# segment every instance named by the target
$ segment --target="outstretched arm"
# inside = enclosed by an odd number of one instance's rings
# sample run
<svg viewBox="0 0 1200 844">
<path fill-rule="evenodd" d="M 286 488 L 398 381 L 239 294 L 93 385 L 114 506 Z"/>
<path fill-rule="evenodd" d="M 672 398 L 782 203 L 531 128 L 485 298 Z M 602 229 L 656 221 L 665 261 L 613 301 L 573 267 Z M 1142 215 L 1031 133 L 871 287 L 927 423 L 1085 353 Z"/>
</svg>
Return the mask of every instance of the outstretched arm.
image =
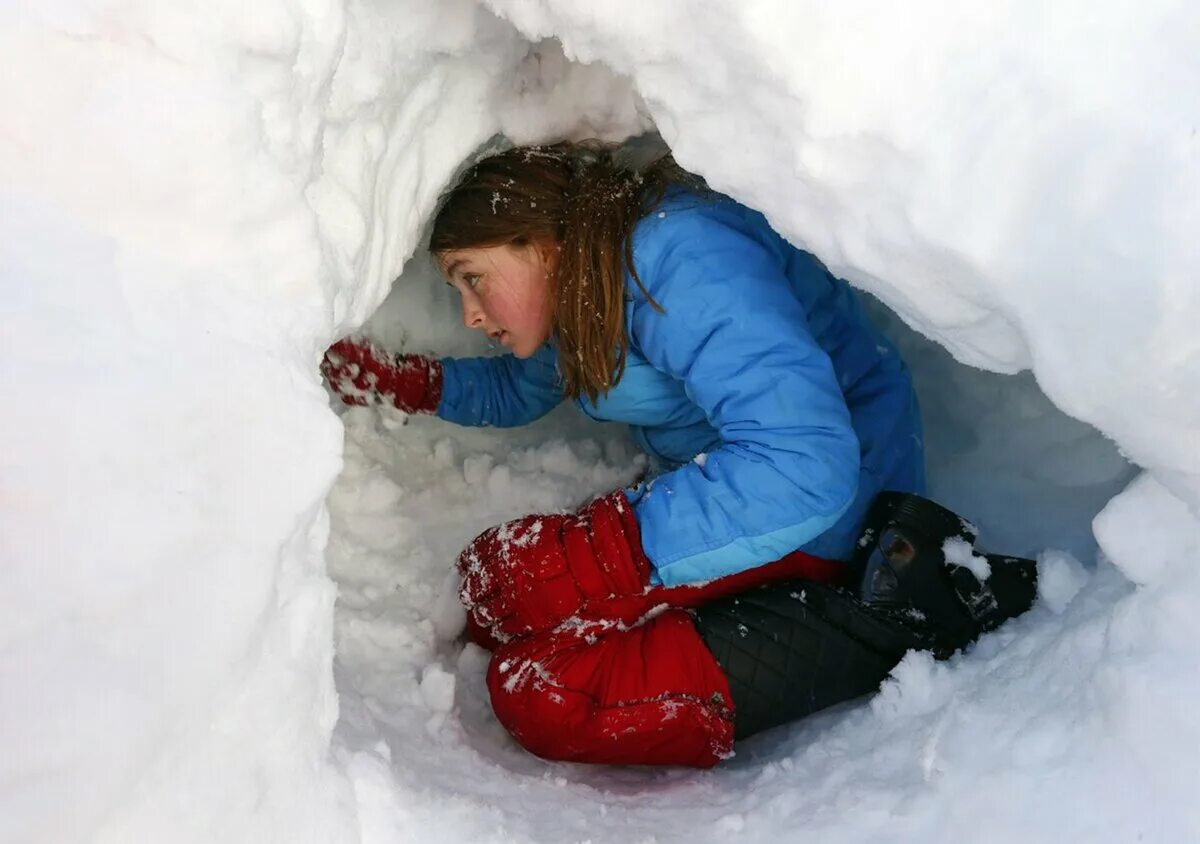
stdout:
<svg viewBox="0 0 1200 844">
<path fill-rule="evenodd" d="M 548 346 L 527 360 L 508 355 L 484 358 L 438 359 L 417 355 L 392 355 L 367 341 L 343 339 L 328 350 L 320 367 L 332 390 L 347 404 L 362 405 L 385 403 L 409 413 L 432 413 L 460 425 L 511 427 L 526 424 L 548 413 L 563 397 L 556 373 L 554 351 Z"/>
<path fill-rule="evenodd" d="M 530 423 L 545 415 L 563 400 L 562 387 L 557 375 L 555 350 L 546 345 L 530 358 L 521 359 L 509 354 L 496 357 L 443 359 L 443 385 L 441 399 L 436 412 L 439 417 L 462 425 L 479 426 L 514 427 Z"/>
</svg>

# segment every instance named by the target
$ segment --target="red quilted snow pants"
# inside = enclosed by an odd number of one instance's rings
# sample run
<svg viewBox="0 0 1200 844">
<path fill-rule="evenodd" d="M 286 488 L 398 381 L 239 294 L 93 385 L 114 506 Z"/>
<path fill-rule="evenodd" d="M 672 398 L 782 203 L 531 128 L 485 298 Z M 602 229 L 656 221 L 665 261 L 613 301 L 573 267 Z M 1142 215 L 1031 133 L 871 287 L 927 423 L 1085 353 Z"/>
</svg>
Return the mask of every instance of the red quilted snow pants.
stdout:
<svg viewBox="0 0 1200 844">
<path fill-rule="evenodd" d="M 652 764 L 709 767 L 732 754 L 734 706 L 725 675 L 699 635 L 687 609 L 766 583 L 800 578 L 834 583 L 845 569 L 842 564 L 795 552 L 778 561 L 697 587 L 652 588 L 643 596 L 619 598 L 550 632 L 498 643 L 485 630 L 471 624 L 471 636 L 494 653 L 486 677 L 493 708 L 502 725 L 530 752 L 547 759 L 614 764 Z"/>
</svg>

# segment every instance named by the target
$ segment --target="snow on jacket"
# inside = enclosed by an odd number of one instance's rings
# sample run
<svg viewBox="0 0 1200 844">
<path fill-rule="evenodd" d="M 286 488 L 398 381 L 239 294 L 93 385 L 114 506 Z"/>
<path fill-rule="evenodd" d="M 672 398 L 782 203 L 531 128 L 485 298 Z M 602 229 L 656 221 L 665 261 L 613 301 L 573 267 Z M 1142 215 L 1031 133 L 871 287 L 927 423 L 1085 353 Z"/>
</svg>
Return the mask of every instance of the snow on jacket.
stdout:
<svg viewBox="0 0 1200 844">
<path fill-rule="evenodd" d="M 625 321 L 630 343 L 625 372 L 615 388 L 595 402 L 582 398 L 579 407 L 593 419 L 626 422 L 640 446 L 670 469 L 628 493 L 638 517 L 644 549 L 664 585 L 700 582 L 765 564 L 797 549 L 829 559 L 848 559 L 870 501 L 883 489 L 923 492 L 924 480 L 920 417 L 908 372 L 893 346 L 869 323 L 848 285 L 832 276 L 816 258 L 791 246 L 772 230 L 764 217 L 726 197 L 699 197 L 679 190 L 636 226 L 633 236 L 634 263 L 645 288 L 666 312 L 660 314 L 627 275 Z M 538 419 L 562 400 L 552 345 L 527 360 L 502 357 L 445 360 L 443 395 L 437 415 L 463 425 L 516 426 Z"/>
</svg>

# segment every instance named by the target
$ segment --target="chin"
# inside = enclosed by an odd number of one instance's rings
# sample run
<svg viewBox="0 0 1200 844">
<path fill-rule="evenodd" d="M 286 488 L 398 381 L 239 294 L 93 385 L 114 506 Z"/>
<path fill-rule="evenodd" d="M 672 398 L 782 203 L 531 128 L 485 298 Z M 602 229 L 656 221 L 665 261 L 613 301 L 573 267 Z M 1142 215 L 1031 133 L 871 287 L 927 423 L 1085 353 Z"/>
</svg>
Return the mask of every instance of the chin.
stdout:
<svg viewBox="0 0 1200 844">
<path fill-rule="evenodd" d="M 511 354 L 516 357 L 523 359 L 531 357 L 537 353 L 546 343 L 548 339 L 535 340 L 525 339 L 511 344 L 508 348 Z"/>
</svg>

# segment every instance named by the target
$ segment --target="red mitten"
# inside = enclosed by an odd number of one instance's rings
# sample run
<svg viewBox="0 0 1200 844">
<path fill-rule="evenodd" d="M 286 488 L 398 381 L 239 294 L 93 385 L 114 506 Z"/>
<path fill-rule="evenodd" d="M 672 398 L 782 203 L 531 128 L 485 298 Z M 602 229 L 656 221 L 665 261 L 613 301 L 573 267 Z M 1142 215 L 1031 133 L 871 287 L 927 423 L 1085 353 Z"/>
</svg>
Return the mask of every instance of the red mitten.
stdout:
<svg viewBox="0 0 1200 844">
<path fill-rule="evenodd" d="M 468 611 L 468 626 L 473 640 L 490 650 L 513 639 L 550 630 L 571 618 L 575 634 L 586 637 L 637 624 L 658 607 L 698 607 L 717 598 L 778 581 L 809 580 L 836 585 L 846 576 L 847 565 L 795 551 L 776 561 L 702 583 L 669 587 L 648 585 L 652 565 L 642 550 L 638 521 L 622 490 L 595 500 L 573 514 L 531 515 L 490 528 L 471 542 L 457 559 L 463 582 L 459 595 Z"/>
<path fill-rule="evenodd" d="M 435 413 L 441 398 L 442 388 L 442 365 L 438 360 L 416 355 L 390 355 L 367 341 L 343 339 L 328 349 L 319 368 L 333 391 L 347 404 L 362 406 L 386 402 L 407 413 Z"/>
<path fill-rule="evenodd" d="M 636 517 L 622 490 L 618 490 L 588 504 L 573 514 L 530 515 L 489 529 L 472 541 L 457 559 L 463 582 L 460 595 L 473 623 L 501 641 L 549 630 L 586 609 L 587 603 L 619 597 L 640 595 L 647 592 L 650 564 L 642 550 Z"/>
</svg>

